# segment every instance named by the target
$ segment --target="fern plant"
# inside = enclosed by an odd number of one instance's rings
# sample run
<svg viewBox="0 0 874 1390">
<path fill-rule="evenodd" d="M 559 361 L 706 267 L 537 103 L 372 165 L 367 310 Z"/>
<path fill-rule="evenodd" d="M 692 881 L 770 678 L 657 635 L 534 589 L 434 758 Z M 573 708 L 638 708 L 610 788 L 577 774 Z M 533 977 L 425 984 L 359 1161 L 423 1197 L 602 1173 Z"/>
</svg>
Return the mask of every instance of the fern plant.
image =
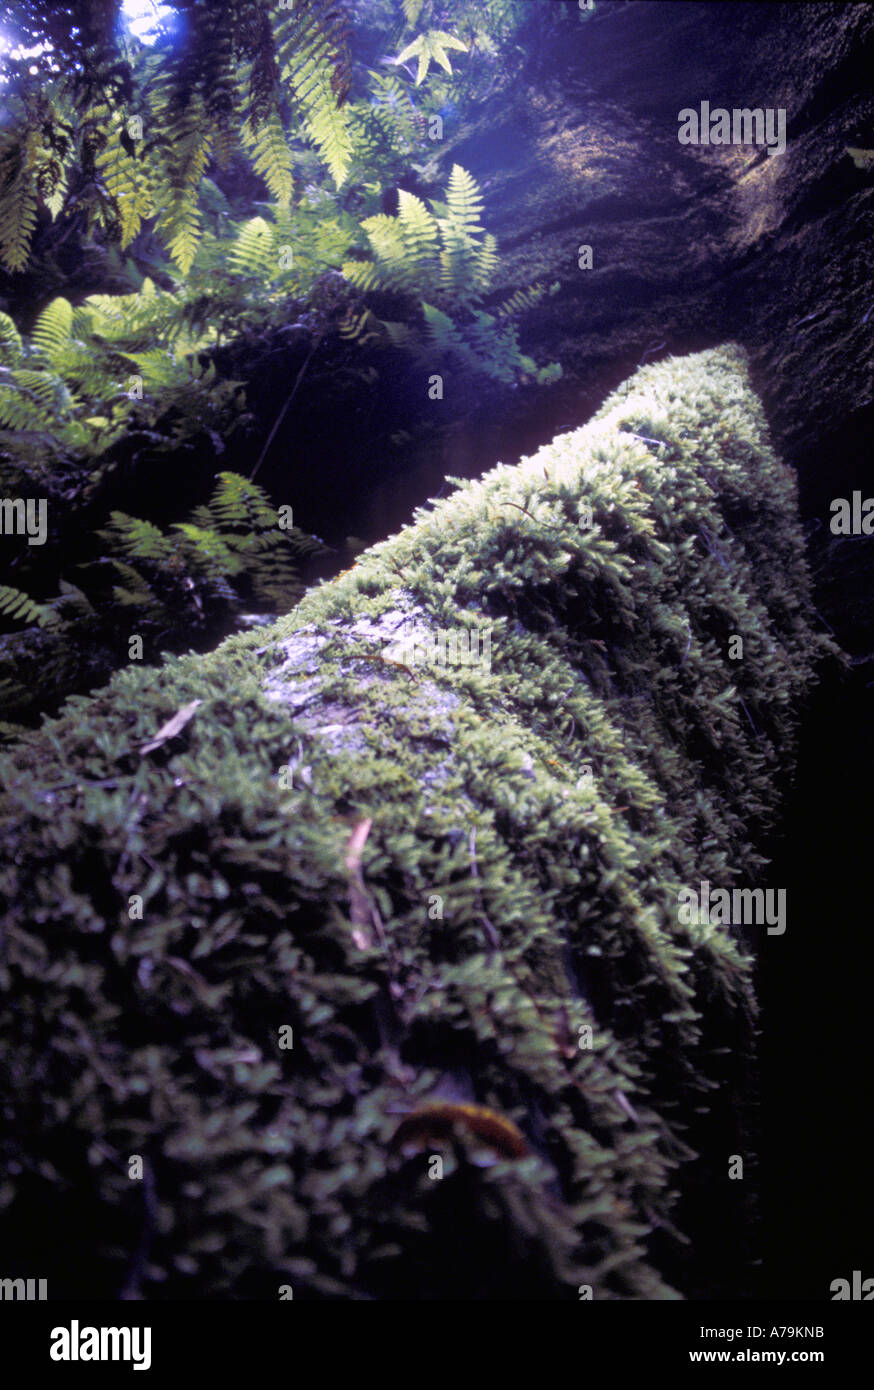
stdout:
<svg viewBox="0 0 874 1390">
<path fill-rule="evenodd" d="M 128 655 L 131 635 L 142 638 L 144 660 L 157 660 L 161 652 L 211 644 L 228 631 L 248 609 L 280 615 L 293 607 L 303 593 L 300 570 L 304 560 L 324 547 L 294 526 L 285 526 L 263 489 L 237 474 L 221 472 L 211 498 L 166 531 L 149 521 L 114 510 L 98 535 L 105 553 L 77 565 L 78 584 L 61 578 L 56 596 L 38 602 L 20 589 L 0 585 L 0 620 L 13 630 L 0 637 L 0 696 L 7 711 L 21 720 L 60 702 L 66 695 L 105 679 Z"/>
<path fill-rule="evenodd" d="M 185 20 L 149 49 L 128 33 L 123 42 L 117 36 L 115 5 L 92 6 L 86 22 L 64 6 L 45 13 L 38 8 L 16 18 L 21 47 L 40 50 L 35 57 L 17 58 L 11 41 L 4 103 L 7 114 L 0 133 L 0 262 L 11 272 L 25 269 L 41 205 L 55 218 L 65 213 L 84 214 L 87 233 L 99 229 L 125 249 L 150 219 L 157 219 L 157 231 L 182 274 L 191 267 L 205 226 L 198 193 L 211 161 L 226 168 L 233 157 L 247 158 L 279 206 L 287 206 L 292 196 L 294 163 L 290 139 L 315 147 L 339 189 L 345 179 L 354 152 L 348 112 L 344 107 L 353 77 L 344 0 L 295 0 L 281 9 L 265 0 L 227 0 L 221 7 L 196 3 L 185 7 Z"/>
<path fill-rule="evenodd" d="M 131 296 L 94 296 L 75 309 L 62 297 L 47 304 L 30 334 L 21 334 L 9 316 L 0 315 L 0 485 L 6 496 L 48 495 L 61 533 L 39 548 L 9 536 L 16 581 L 0 588 L 0 625 L 10 630 L 0 640 L 0 696 L 23 717 L 56 701 L 66 693 L 103 680 L 126 656 L 123 637 L 134 626 L 159 654 L 161 644 L 171 649 L 219 638 L 245 609 L 285 612 L 300 594 L 300 563 L 320 545 L 295 528 L 283 530 L 265 492 L 233 473 L 220 473 L 213 495 L 165 533 L 152 522 L 116 511 L 97 535 L 77 527 L 77 510 L 95 496 L 104 471 L 112 467 L 117 443 L 124 443 L 131 466 L 141 453 L 182 452 L 206 435 L 218 453 L 245 418 L 239 383 L 221 379 L 198 351 L 215 340 L 214 328 L 198 336 L 186 323 L 187 296 L 158 290 L 148 281 Z M 238 270 L 257 263 L 262 236 L 257 225 L 239 240 Z"/>
<path fill-rule="evenodd" d="M 557 379 L 562 371 L 557 363 L 541 368 L 520 350 L 515 325 L 507 321 L 511 308 L 506 301 L 499 315 L 489 315 L 479 305 L 490 284 L 497 264 L 496 239 L 481 226 L 482 197 L 474 178 L 457 163 L 450 173 L 445 202 L 432 201 L 430 209 L 414 194 L 400 190 L 397 217 L 380 214 L 361 223 L 369 243 L 369 259 L 344 261 L 343 272 L 352 285 L 364 292 L 385 291 L 419 299 L 420 321 L 378 320 L 372 312 L 349 311 L 344 324 L 345 337 L 360 337 L 381 327 L 387 343 L 425 357 L 446 356 L 508 384 L 528 377 L 541 383 Z"/>
<path fill-rule="evenodd" d="M 157 291 L 147 280 L 139 293 L 125 296 L 92 296 L 76 310 L 61 296 L 47 304 L 26 340 L 9 317 L 0 313 L 0 445 L 7 462 L 29 464 L 39 474 L 63 457 L 93 460 L 92 479 L 99 477 L 97 462 L 122 437 L 136 431 L 152 433 L 154 444 L 161 445 L 162 437 L 153 430 L 158 420 L 172 411 L 175 422 L 162 447 L 176 447 L 204 431 L 228 433 L 241 424 L 239 383 L 216 380 L 215 368 L 203 366 L 197 355 L 216 341 L 215 329 L 192 335 L 185 322 L 185 297 Z M 46 456 L 42 470 L 38 462 L 41 451 Z"/>
</svg>

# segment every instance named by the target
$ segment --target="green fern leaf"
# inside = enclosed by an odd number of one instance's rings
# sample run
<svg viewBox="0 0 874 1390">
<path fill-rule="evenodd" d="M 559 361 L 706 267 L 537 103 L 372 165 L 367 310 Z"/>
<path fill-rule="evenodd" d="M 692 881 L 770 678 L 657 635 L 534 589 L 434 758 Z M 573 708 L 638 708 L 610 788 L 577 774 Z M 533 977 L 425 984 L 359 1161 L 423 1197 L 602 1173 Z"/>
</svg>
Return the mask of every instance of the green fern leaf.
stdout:
<svg viewBox="0 0 874 1390">
<path fill-rule="evenodd" d="M 242 131 L 242 142 L 251 152 L 254 170 L 263 178 L 272 195 L 280 206 L 288 206 L 293 192 L 293 161 L 287 138 L 278 114 L 275 110 L 254 133 L 250 121 L 244 125 Z"/>
<path fill-rule="evenodd" d="M 143 220 L 152 216 L 154 211 L 154 194 L 149 166 L 144 161 L 133 159 L 121 141 L 127 133 L 122 113 L 112 113 L 106 107 L 105 116 L 108 126 L 106 143 L 97 156 L 95 162 L 103 183 L 113 200 L 118 213 L 121 236 L 120 245 L 123 250 L 131 243 L 141 229 Z"/>
<path fill-rule="evenodd" d="M 0 255 L 7 269 L 12 273 L 24 271 L 28 262 L 32 237 L 37 224 L 37 198 L 29 188 L 22 187 L 14 190 L 16 213 L 12 212 L 13 202 L 9 200 L 0 228 Z"/>
<path fill-rule="evenodd" d="M 405 254 L 405 262 L 413 283 L 433 281 L 433 265 L 439 234 L 437 221 L 419 198 L 407 191 L 399 190 L 399 202 L 398 221 Z"/>
<path fill-rule="evenodd" d="M 109 526 L 97 533 L 103 539 L 115 550 L 119 550 L 131 560 L 148 562 L 159 565 L 167 563 L 173 556 L 173 545 L 155 524 L 118 511 L 111 511 Z"/>
<path fill-rule="evenodd" d="M 396 64 L 401 65 L 415 56 L 418 60 L 418 69 L 415 81 L 416 86 L 420 85 L 427 73 L 432 59 L 450 75 L 453 75 L 447 49 L 468 52 L 468 45 L 454 36 L 442 31 L 434 30 L 419 36 L 409 44 L 395 60 Z"/>
<path fill-rule="evenodd" d="M 309 9 L 298 8 L 276 28 L 276 54 L 282 81 L 290 86 L 295 102 L 302 114 L 305 133 L 314 144 L 327 165 L 338 189 L 346 179 L 353 155 L 350 120 L 342 105 L 342 98 L 349 82 L 345 72 L 345 37 L 337 27 L 339 11 L 327 0 L 320 0 Z"/>
<path fill-rule="evenodd" d="M 159 219 L 158 232 L 162 236 L 173 259 L 182 273 L 187 274 L 193 263 L 202 231 L 202 221 L 194 190 L 186 189 L 178 194 L 175 202 L 171 203 L 166 213 Z"/>
<path fill-rule="evenodd" d="M 172 529 L 177 531 L 187 544 L 186 551 L 194 562 L 195 567 L 207 575 L 233 576 L 239 573 L 243 567 L 243 561 L 226 540 L 213 529 L 196 525 L 190 522 L 174 523 Z"/>
<path fill-rule="evenodd" d="M 0 312 L 0 362 L 7 366 L 15 366 L 20 362 L 23 351 L 22 339 L 14 322 L 7 314 Z"/>
<path fill-rule="evenodd" d="M 275 246 L 275 231 L 262 217 L 253 217 L 242 225 L 228 256 L 229 265 L 234 274 L 256 275 L 270 280 L 276 273 L 278 268 L 278 258 Z"/>
<path fill-rule="evenodd" d="M 447 192 L 447 203 L 450 222 L 471 237 L 479 235 L 484 231 L 479 221 L 482 211 L 482 197 L 476 182 L 467 170 L 455 163 L 451 171 Z"/>
<path fill-rule="evenodd" d="M 56 426 L 71 409 L 72 398 L 63 381 L 56 375 L 31 369 L 15 369 L 0 368 L 0 424 L 5 428 L 27 431 L 40 431 Z"/>
<path fill-rule="evenodd" d="M 71 335 L 73 312 L 72 307 L 68 300 L 62 297 L 56 297 L 43 310 L 32 329 L 31 338 L 32 345 L 50 363 L 54 365 L 63 356 Z"/>
<path fill-rule="evenodd" d="M 465 350 L 464 340 L 450 316 L 434 306 L 424 302 L 422 306 L 429 341 L 437 352 L 455 351 L 463 354 Z"/>
<path fill-rule="evenodd" d="M 50 627 L 58 623 L 58 616 L 49 605 L 36 602 L 23 592 L 13 587 L 0 585 L 0 614 L 9 619 L 30 624 L 35 623 L 41 627 Z"/>
</svg>

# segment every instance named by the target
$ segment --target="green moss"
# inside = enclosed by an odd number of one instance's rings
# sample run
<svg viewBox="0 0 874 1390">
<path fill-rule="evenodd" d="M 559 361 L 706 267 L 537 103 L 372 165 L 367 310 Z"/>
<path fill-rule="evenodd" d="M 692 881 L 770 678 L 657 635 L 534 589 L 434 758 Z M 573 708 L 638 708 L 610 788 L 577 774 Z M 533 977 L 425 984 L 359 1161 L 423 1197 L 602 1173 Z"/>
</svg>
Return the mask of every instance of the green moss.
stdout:
<svg viewBox="0 0 874 1390">
<path fill-rule="evenodd" d="M 126 670 L 91 699 L 78 698 L 0 762 L 6 949 L 0 972 L 8 1091 L 1 1195 L 13 1240 L 30 1249 L 41 1206 L 56 1214 L 39 1270 L 106 1295 L 272 1297 L 289 1282 L 298 1297 L 573 1297 L 588 1283 L 597 1298 L 668 1298 L 715 1267 L 725 1252 L 682 1249 L 698 1196 L 727 1211 L 746 1208 L 725 1176 L 731 1152 L 754 1158 L 748 1117 L 756 1028 L 750 957 L 729 928 L 678 924 L 677 889 L 706 879 L 726 887 L 761 881 L 761 847 L 792 760 L 798 708 L 827 645 L 813 632 L 793 479 L 773 455 L 740 350 L 729 347 L 642 369 L 589 423 L 511 468 L 500 466 L 435 506 L 269 630 L 233 638 L 209 656 L 168 660 L 162 670 Z M 532 1151 L 514 1162 L 483 1152 L 462 1128 L 446 1148 L 443 1180 L 428 1178 L 428 1154 L 394 1154 L 390 1142 L 404 1112 L 433 1097 L 474 1100 L 511 1118 Z M 467 627 L 491 630 L 491 666 L 392 664 L 383 655 L 416 634 Z M 179 736 L 142 758 L 137 751 L 178 708 L 203 701 Z M 347 861 L 351 831 L 371 820 L 359 863 Z M 127 1178 L 129 1155 L 143 1155 L 146 1181 Z M 743 638 L 743 660 L 728 659 L 730 636 Z M 131 895 L 143 897 L 142 920 L 129 917 Z M 293 1049 L 279 1048 L 281 1027 L 293 1028 Z"/>
</svg>

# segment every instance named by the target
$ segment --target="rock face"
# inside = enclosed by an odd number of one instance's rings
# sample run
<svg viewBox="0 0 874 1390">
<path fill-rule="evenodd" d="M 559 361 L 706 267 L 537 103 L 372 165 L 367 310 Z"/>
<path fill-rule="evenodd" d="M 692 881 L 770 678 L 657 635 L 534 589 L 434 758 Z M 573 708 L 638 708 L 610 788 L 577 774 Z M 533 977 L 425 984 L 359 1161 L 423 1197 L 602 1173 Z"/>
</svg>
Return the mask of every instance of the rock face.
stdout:
<svg viewBox="0 0 874 1390">
<path fill-rule="evenodd" d="M 548 54 L 503 112 L 485 111 L 480 127 L 453 154 L 478 178 L 489 179 L 487 210 L 503 254 L 498 298 L 514 289 L 561 278 L 561 291 L 530 312 L 528 343 L 563 362 L 567 379 L 543 407 L 548 438 L 560 411 L 571 421 L 585 417 L 646 354 L 686 353 L 731 338 L 743 344 L 781 456 L 799 473 L 802 515 L 826 541 L 829 499 L 869 485 L 869 441 L 874 427 L 874 290 L 869 267 L 874 220 L 874 171 L 858 167 L 846 150 L 874 145 L 874 6 L 865 5 L 606 3 L 584 24 L 568 19 L 566 44 Z M 706 100 L 714 107 L 786 109 L 786 153 L 772 158 L 753 146 L 680 146 L 678 112 Z M 840 566 L 842 601 L 832 608 L 849 646 L 870 651 L 874 632 L 868 554 L 831 540 L 823 563 Z M 593 246 L 593 270 L 579 270 L 577 252 L 582 243 Z M 528 401 L 525 416 L 531 430 L 538 403 Z"/>
<path fill-rule="evenodd" d="M 147 1296 L 402 1298 L 656 1298 L 742 1296 L 750 1287 L 750 1193 L 757 1165 L 751 957 L 766 921 L 706 921 L 680 911 L 681 893 L 766 885 L 759 849 L 792 759 L 798 708 L 826 646 L 812 631 L 793 476 L 774 457 L 741 350 L 730 346 L 642 369 L 586 427 L 448 497 L 268 631 L 232 639 L 211 655 L 121 674 L 97 697 L 78 700 L 2 760 L 3 891 L 7 904 L 1 1035 L 13 1038 L 2 1145 L 9 1259 L 26 1249 L 58 1295 Z M 52 1248 L 34 1250 L 35 1208 Z"/>
<path fill-rule="evenodd" d="M 799 474 L 801 514 L 813 534 L 815 561 L 837 577 L 822 593 L 820 605 L 850 651 L 874 652 L 871 550 L 829 536 L 829 500 L 869 486 L 869 443 L 874 425 L 874 291 L 869 268 L 874 218 L 874 171 L 856 166 L 847 149 L 874 146 L 874 103 L 869 84 L 874 55 L 874 5 L 601 1 L 585 23 L 571 4 L 561 37 L 537 52 L 538 28 L 532 21 L 529 79 L 485 104 L 480 119 L 450 150 L 484 187 L 486 225 L 498 236 L 501 261 L 492 303 L 539 283 L 560 288 L 523 317 L 522 345 L 541 361 L 560 360 L 566 376 L 556 387 L 501 393 L 481 383 L 479 410 L 454 383 L 439 419 L 461 412 L 453 425 L 409 457 L 374 434 L 383 416 L 398 422 L 406 402 L 375 387 L 350 406 L 355 422 L 336 434 L 317 406 L 295 426 L 304 438 L 326 438 L 324 463 L 349 501 L 344 529 L 378 537 L 399 526 L 411 506 L 438 492 L 445 474 L 475 476 L 486 459 L 513 461 L 564 429 L 582 423 L 641 361 L 691 352 L 731 339 L 743 344 L 781 456 Z M 786 110 L 786 150 L 773 158 L 754 146 L 680 145 L 678 113 L 706 99 L 712 107 Z M 328 535 L 344 504 L 332 487 L 328 515 L 321 513 L 307 465 L 282 481 L 298 488 L 314 529 Z M 581 245 L 592 246 L 593 269 L 579 269 Z M 416 382 L 415 422 L 429 409 Z M 368 450 L 357 449 L 365 416 Z"/>
</svg>

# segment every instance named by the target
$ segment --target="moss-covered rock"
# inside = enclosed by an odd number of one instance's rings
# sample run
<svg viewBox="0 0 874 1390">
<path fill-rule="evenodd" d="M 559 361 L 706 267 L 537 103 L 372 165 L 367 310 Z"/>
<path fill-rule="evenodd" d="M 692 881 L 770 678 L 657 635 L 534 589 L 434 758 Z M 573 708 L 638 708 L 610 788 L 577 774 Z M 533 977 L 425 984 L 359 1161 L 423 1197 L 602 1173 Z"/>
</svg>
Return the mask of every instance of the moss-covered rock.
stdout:
<svg viewBox="0 0 874 1390">
<path fill-rule="evenodd" d="M 0 889 L 6 901 L 2 967 L 5 1265 L 16 1255 L 50 1279 L 50 1295 L 262 1297 L 444 1298 L 527 1297 L 667 1298 L 715 1287 L 729 1257 L 701 1212 L 748 1216 L 747 1183 L 727 1180 L 732 1153 L 755 1165 L 753 1126 L 755 1015 L 749 951 L 759 932 L 678 922 L 679 888 L 761 883 L 761 848 L 791 762 L 797 710 L 824 646 L 812 631 L 793 477 L 773 455 L 740 349 L 731 346 L 640 370 L 588 424 L 511 468 L 501 466 L 434 506 L 271 629 L 233 638 L 211 654 L 123 672 L 93 698 L 78 698 L 2 760 Z M 154 736 L 181 709 L 180 731 Z"/>
</svg>

